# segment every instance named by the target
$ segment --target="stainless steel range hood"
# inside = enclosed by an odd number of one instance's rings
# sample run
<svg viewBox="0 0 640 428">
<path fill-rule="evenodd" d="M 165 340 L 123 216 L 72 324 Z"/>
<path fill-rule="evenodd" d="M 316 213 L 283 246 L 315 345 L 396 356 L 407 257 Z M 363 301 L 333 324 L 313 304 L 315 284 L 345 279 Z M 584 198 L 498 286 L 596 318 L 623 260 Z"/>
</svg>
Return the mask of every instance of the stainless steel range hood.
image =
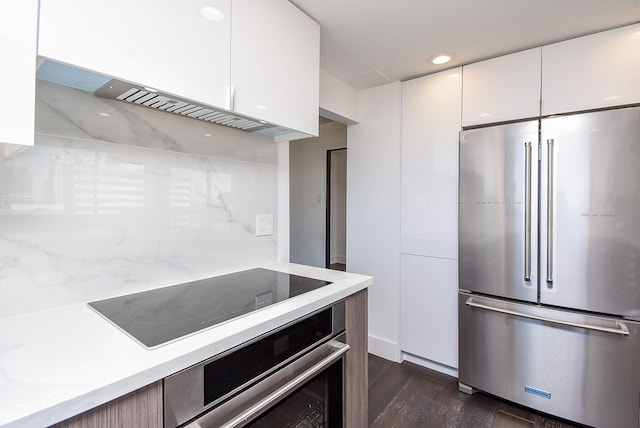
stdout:
<svg viewBox="0 0 640 428">
<path fill-rule="evenodd" d="M 234 128 L 245 131 L 257 131 L 273 127 L 275 126 L 254 119 L 250 119 L 227 111 L 200 104 L 173 96 L 154 91 L 144 87 L 113 79 L 94 93 L 99 96 L 122 101 L 163 111 Z"/>
</svg>

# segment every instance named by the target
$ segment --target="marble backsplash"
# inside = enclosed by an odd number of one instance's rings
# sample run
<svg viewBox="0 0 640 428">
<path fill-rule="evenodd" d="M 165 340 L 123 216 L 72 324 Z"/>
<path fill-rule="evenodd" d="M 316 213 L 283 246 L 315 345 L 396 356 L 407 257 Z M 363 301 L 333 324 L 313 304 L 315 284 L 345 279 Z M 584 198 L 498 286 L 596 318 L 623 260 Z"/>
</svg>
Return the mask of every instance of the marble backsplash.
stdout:
<svg viewBox="0 0 640 428">
<path fill-rule="evenodd" d="M 201 278 L 211 275 L 276 261 L 277 254 L 276 235 L 255 237 L 255 214 L 277 213 L 277 146 L 270 138 L 97 97 L 85 92 L 39 81 L 36 108 L 36 145 L 25 149 L 0 143 L 0 318 L 72 303 L 88 301 Z"/>
</svg>

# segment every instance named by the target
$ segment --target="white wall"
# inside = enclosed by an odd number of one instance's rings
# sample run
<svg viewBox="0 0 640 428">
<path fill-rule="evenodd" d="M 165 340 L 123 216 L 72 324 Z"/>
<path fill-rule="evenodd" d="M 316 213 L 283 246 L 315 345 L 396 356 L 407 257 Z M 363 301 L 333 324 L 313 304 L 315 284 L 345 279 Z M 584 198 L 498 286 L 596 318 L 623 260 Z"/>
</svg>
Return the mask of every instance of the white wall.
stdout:
<svg viewBox="0 0 640 428">
<path fill-rule="evenodd" d="M 349 271 L 374 276 L 374 283 L 369 289 L 369 352 L 394 361 L 400 361 L 399 338 L 399 270 L 400 248 L 400 159 L 401 137 L 401 83 L 395 82 L 359 92 L 360 124 L 348 126 L 347 193 L 347 258 Z"/>
<path fill-rule="evenodd" d="M 290 220 L 290 262 L 321 267 L 325 267 L 326 207 L 326 152 L 330 149 L 343 148 L 347 146 L 347 131 L 344 125 L 337 123 L 328 123 L 320 125 L 319 137 L 298 140 L 289 142 Z"/>
<path fill-rule="evenodd" d="M 277 143 L 277 208 L 278 212 L 277 221 L 277 259 L 281 262 L 290 262 L 290 212 L 289 167 L 290 163 L 289 156 L 289 142 L 285 141 Z"/>
<path fill-rule="evenodd" d="M 319 80 L 320 90 L 319 102 L 320 104 L 320 115 L 340 123 L 347 124 L 357 123 L 359 119 L 358 94 L 356 90 L 327 72 L 320 70 Z"/>
</svg>

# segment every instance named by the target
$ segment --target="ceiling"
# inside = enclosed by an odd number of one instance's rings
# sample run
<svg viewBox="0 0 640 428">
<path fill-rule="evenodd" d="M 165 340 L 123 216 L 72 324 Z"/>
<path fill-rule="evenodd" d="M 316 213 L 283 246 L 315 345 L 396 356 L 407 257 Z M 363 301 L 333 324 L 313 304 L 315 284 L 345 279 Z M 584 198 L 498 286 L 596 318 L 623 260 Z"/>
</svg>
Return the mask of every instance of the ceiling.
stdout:
<svg viewBox="0 0 640 428">
<path fill-rule="evenodd" d="M 441 70 L 512 52 L 640 21 L 640 0 L 400 0 L 396 2 L 377 0 L 290 0 L 321 25 L 321 68 L 356 89 L 363 89 L 398 80 L 402 81 Z M 453 54 L 453 60 L 445 65 L 437 66 L 427 62 L 427 58 L 440 53 Z"/>
</svg>

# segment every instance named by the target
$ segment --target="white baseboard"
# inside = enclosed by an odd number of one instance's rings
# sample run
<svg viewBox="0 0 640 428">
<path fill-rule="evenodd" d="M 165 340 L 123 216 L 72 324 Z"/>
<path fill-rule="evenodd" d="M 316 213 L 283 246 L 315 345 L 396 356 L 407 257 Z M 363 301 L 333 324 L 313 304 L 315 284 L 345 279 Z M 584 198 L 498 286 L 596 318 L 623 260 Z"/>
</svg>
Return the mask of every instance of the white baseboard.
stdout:
<svg viewBox="0 0 640 428">
<path fill-rule="evenodd" d="M 456 378 L 458 378 L 458 369 L 453 367 L 438 363 L 406 352 L 401 352 L 402 361 L 407 361 L 421 366 Z"/>
<path fill-rule="evenodd" d="M 376 336 L 368 335 L 368 352 L 391 361 L 400 362 L 400 352 L 398 344 L 394 342 Z"/>
</svg>

